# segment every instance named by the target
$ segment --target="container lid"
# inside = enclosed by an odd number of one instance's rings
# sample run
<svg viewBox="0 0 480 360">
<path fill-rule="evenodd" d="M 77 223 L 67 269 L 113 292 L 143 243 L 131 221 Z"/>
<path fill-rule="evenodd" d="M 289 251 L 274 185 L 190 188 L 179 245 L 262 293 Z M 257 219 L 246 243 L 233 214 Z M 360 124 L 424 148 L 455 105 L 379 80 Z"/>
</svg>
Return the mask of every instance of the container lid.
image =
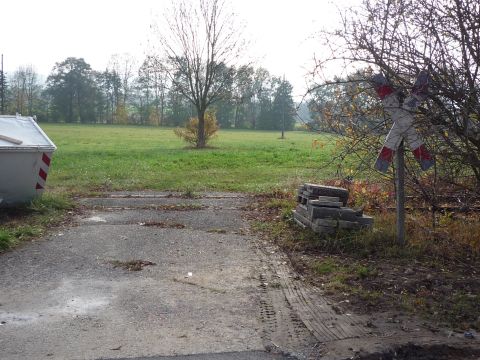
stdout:
<svg viewBox="0 0 480 360">
<path fill-rule="evenodd" d="M 35 149 L 50 150 L 54 150 L 57 148 L 54 144 L 37 124 L 35 120 L 31 117 L 15 116 L 0 116 L 0 150 L 31 150 Z"/>
</svg>

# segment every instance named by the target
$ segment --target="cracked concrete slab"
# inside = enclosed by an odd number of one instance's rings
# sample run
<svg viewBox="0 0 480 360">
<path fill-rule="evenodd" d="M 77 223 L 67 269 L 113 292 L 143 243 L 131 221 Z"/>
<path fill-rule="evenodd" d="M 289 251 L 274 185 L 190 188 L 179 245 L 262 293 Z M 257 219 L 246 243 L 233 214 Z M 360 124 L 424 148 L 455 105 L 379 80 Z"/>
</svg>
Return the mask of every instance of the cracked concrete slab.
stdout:
<svg viewBox="0 0 480 360">
<path fill-rule="evenodd" d="M 182 198 L 168 197 L 160 197 L 156 196 L 150 197 L 136 197 L 132 196 L 128 197 L 118 196 L 111 196 L 106 198 L 85 198 L 80 200 L 81 203 L 90 207 L 105 208 L 136 208 L 175 207 L 182 207 L 186 210 L 194 210 L 208 207 L 220 209 L 231 209 L 236 210 L 248 204 L 249 200 L 247 196 L 239 197 L 229 197 L 225 198 L 219 197 Z"/>
<path fill-rule="evenodd" d="M 215 209 L 202 211 L 155 211 L 138 208 L 134 211 L 89 211 L 72 227 L 55 232 L 51 235 L 2 256 L 0 306 L 0 347 L 3 359 L 79 359 L 122 358 L 217 353 L 247 353 L 265 350 L 260 317 L 258 287 L 258 269 L 261 262 L 254 249 L 251 237 L 231 233 L 211 232 L 207 230 L 223 228 L 234 231 L 244 226 L 240 210 L 229 209 L 220 214 L 216 209 L 240 203 L 237 198 L 212 200 Z M 133 259 L 147 260 L 157 264 L 138 271 L 128 271 L 114 266 L 115 261 L 127 261 Z M 177 229 L 138 225 L 148 219 L 152 221 L 173 221 L 186 223 L 189 228 Z M 115 199 L 123 204 L 135 207 L 143 206 L 133 199 Z M 109 200 L 94 199 L 90 205 Z"/>
<path fill-rule="evenodd" d="M 95 224 L 101 222 L 112 225 L 129 224 L 144 224 L 161 227 L 167 227 L 175 225 L 182 225 L 186 228 L 209 231 L 213 231 L 220 229 L 231 232 L 237 232 L 247 229 L 248 225 L 241 217 L 242 212 L 237 209 L 207 209 L 187 211 L 155 210 L 145 209 L 141 211 L 137 209 L 130 209 L 126 210 L 120 209 L 113 210 L 92 210 L 85 216 L 79 220 L 83 224 Z"/>
</svg>

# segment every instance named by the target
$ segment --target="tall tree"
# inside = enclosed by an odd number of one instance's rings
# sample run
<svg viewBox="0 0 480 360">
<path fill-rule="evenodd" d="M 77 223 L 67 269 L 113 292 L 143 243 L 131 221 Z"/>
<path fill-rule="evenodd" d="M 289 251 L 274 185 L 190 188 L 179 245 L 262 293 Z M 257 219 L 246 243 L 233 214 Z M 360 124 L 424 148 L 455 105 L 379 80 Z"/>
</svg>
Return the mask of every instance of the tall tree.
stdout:
<svg viewBox="0 0 480 360">
<path fill-rule="evenodd" d="M 251 103 L 254 92 L 253 83 L 254 85 L 254 69 L 250 66 L 241 66 L 237 71 L 235 75 L 235 82 L 233 96 L 233 100 L 235 104 L 235 114 L 234 127 L 239 128 L 246 127 L 249 118 L 251 107 Z"/>
<path fill-rule="evenodd" d="M 13 111 L 20 114 L 25 114 L 27 106 L 26 103 L 26 72 L 23 68 L 19 68 L 14 74 L 11 80 L 10 93 L 11 95 L 12 105 L 9 107 L 15 110 Z"/>
<path fill-rule="evenodd" d="M 152 74 L 145 60 L 144 63 L 140 66 L 136 80 L 134 88 L 136 91 L 136 95 L 135 97 L 138 103 L 137 105 L 139 109 L 140 119 L 141 124 L 145 124 L 149 122 L 151 113 L 151 103 L 152 81 Z M 158 125 L 158 118 L 155 124 Z"/>
<path fill-rule="evenodd" d="M 101 93 L 105 99 L 105 112 L 106 122 L 111 124 L 116 123 L 116 111 L 123 98 L 121 87 L 122 87 L 121 80 L 115 70 L 110 70 L 107 68 L 106 70 L 97 76 L 97 83 L 100 88 Z"/>
<path fill-rule="evenodd" d="M 115 100 L 114 122 L 122 124 L 127 124 L 129 121 L 129 102 L 133 93 L 133 89 L 136 71 L 136 61 L 132 55 L 128 53 L 124 53 L 120 54 L 115 54 L 111 56 L 108 70 L 113 75 L 115 96 Z"/>
<path fill-rule="evenodd" d="M 121 101 L 125 107 L 129 98 L 132 85 L 135 73 L 136 62 L 133 56 L 127 53 L 121 54 L 116 54 L 111 57 L 110 63 L 110 67 L 113 72 L 120 78 L 123 97 Z"/>
<path fill-rule="evenodd" d="M 166 124 L 170 126 L 178 126 L 183 124 L 187 122 L 189 118 L 193 117 L 195 112 L 193 108 L 193 104 L 175 87 L 171 87 L 167 94 L 169 107 L 166 116 Z"/>
<path fill-rule="evenodd" d="M 263 68 L 259 68 L 255 70 L 253 86 L 252 111 L 251 128 L 255 129 L 259 128 L 257 122 L 259 118 L 262 111 L 263 106 L 260 105 L 270 103 L 270 102 L 265 100 L 269 97 L 269 90 L 271 76 L 267 70 Z"/>
<path fill-rule="evenodd" d="M 52 96 L 52 109 L 51 113 L 55 120 L 69 122 L 95 122 L 95 103 L 96 85 L 93 71 L 88 63 L 82 58 L 69 57 L 65 60 L 55 65 L 52 72 L 47 79 L 47 92 Z"/>
<path fill-rule="evenodd" d="M 26 115 L 34 115 L 35 110 L 35 106 L 39 101 L 41 91 L 41 87 L 38 81 L 38 76 L 32 65 L 27 66 L 20 66 L 15 72 L 11 80 L 10 92 L 11 102 L 10 109 L 15 112 Z"/>
<path fill-rule="evenodd" d="M 257 129 L 267 130 L 280 129 L 277 125 L 278 119 L 274 117 L 273 108 L 273 104 L 277 87 L 279 86 L 281 80 L 277 77 L 271 77 L 269 76 L 264 79 L 262 87 L 258 94 L 259 110 L 259 114 L 257 122 Z"/>
<path fill-rule="evenodd" d="M 283 131 L 288 130 L 293 130 L 295 123 L 295 105 L 292 97 L 292 93 L 293 87 L 288 81 L 284 80 L 279 83 L 279 84 L 275 91 L 273 103 L 272 108 L 272 118 L 274 122 L 273 127 L 277 130 L 282 130 L 282 139 L 283 137 Z"/>
<path fill-rule="evenodd" d="M 103 72 L 94 71 L 93 74 L 95 85 L 94 103 L 95 109 L 95 117 L 94 121 L 97 123 L 109 123 L 110 116 L 109 107 L 109 103 L 107 95 L 104 90 L 104 84 L 105 80 Z"/>
<path fill-rule="evenodd" d="M 150 102 L 153 103 L 154 112 L 149 115 L 151 124 L 161 125 L 164 121 L 165 116 L 166 98 L 168 83 L 168 77 L 165 66 L 165 60 L 154 56 L 147 56 L 139 70 L 139 79 L 142 84 L 144 93 L 150 106 L 151 106 Z"/>
<path fill-rule="evenodd" d="M 239 29 L 235 27 L 234 15 L 226 10 L 224 0 L 200 0 L 196 3 L 184 1 L 172 2 L 172 13 L 166 17 L 167 29 L 157 28 L 161 47 L 168 59 L 167 70 L 172 85 L 192 103 L 196 110 L 199 121 L 198 126 L 198 148 L 205 148 L 205 112 L 213 104 L 225 96 L 225 90 L 232 76 L 232 69 L 229 65 L 237 59 L 242 48 L 242 42 L 239 36 Z"/>
<path fill-rule="evenodd" d="M 235 105 L 232 101 L 230 96 L 217 102 L 214 106 L 214 110 L 219 127 L 225 129 L 232 128 L 235 116 L 234 117 L 235 109 Z M 231 89 L 229 92 L 231 93 Z"/>
<path fill-rule="evenodd" d="M 3 54 L 1 55 L 0 64 L 0 114 L 4 114 L 5 112 L 6 99 L 7 89 L 7 84 L 6 75 L 3 68 Z"/>
</svg>

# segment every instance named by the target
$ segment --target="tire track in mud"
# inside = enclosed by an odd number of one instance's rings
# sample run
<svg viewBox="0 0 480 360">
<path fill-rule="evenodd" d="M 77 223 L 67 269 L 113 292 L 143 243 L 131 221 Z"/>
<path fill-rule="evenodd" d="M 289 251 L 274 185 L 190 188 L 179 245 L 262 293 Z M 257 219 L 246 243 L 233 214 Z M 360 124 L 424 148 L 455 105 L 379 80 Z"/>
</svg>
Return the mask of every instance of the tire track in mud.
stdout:
<svg viewBox="0 0 480 360">
<path fill-rule="evenodd" d="M 316 348 L 317 342 L 315 338 L 297 315 L 288 302 L 281 287 L 276 279 L 274 274 L 269 271 L 264 273 L 260 274 L 260 318 L 263 324 L 263 338 L 267 349 L 293 355 L 301 359 L 314 359 L 318 353 Z"/>
<path fill-rule="evenodd" d="M 287 265 L 285 261 L 274 261 L 274 268 L 279 277 L 284 289 L 285 296 L 290 305 L 295 309 L 307 328 L 314 334 L 318 341 L 325 342 L 353 338 L 366 337 L 371 335 L 371 329 L 365 326 L 368 319 L 362 316 L 345 313 L 340 313 L 334 309 L 321 294 L 319 290 L 310 285 L 294 279 L 293 271 Z"/>
<path fill-rule="evenodd" d="M 264 339 L 266 346 L 281 350 L 284 352 L 293 353 L 300 358 L 307 359 L 320 358 L 325 343 L 356 338 L 366 338 L 374 336 L 371 329 L 366 326 L 367 318 L 353 314 L 341 313 L 325 299 L 319 290 L 301 280 L 301 279 L 289 265 L 289 259 L 274 246 L 256 243 L 256 247 L 264 265 L 262 272 L 259 277 L 261 293 L 260 306 L 260 317 L 264 325 Z"/>
</svg>

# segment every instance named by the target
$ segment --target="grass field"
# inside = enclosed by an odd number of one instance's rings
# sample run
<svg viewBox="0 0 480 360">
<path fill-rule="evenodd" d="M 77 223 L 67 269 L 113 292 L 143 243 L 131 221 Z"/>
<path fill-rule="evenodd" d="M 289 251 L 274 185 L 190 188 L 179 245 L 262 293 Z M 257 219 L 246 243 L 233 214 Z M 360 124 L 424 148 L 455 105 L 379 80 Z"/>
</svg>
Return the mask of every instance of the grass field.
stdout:
<svg viewBox="0 0 480 360">
<path fill-rule="evenodd" d="M 219 136 L 211 141 L 210 148 L 199 150 L 187 148 L 184 142 L 175 136 L 172 129 L 147 127 L 51 124 L 39 124 L 58 147 L 53 157 L 47 183 L 47 190 L 42 198 L 36 199 L 33 203 L 0 212 L 0 251 L 10 248 L 23 241 L 40 236 L 49 228 L 64 221 L 68 211 L 76 208 L 72 196 L 94 195 L 105 191 L 126 190 L 170 190 L 193 193 L 204 191 L 241 191 L 254 193 L 292 190 L 302 182 L 332 177 L 332 167 L 328 166 L 335 140 L 332 136 L 300 132 L 288 132 L 284 140 L 279 139 L 280 132 L 252 131 L 220 131 Z M 317 139 L 324 146 L 320 149 L 312 149 L 312 139 Z"/>
<path fill-rule="evenodd" d="M 332 177 L 334 172 L 332 167 L 324 168 L 330 159 L 335 140 L 332 136 L 300 132 L 288 132 L 284 140 L 279 139 L 280 133 L 267 131 L 244 131 L 228 130 L 220 131 L 218 137 L 210 142 L 211 148 L 200 150 L 190 149 L 178 138 L 174 135 L 172 129 L 147 127 L 84 125 L 40 124 L 58 147 L 53 159 L 48 181 L 48 190 L 55 192 L 65 192 L 69 194 L 86 194 L 103 191 L 152 189 L 158 190 L 199 191 L 209 190 L 228 191 L 264 192 L 274 189 L 291 189 L 303 182 Z M 312 139 L 317 139 L 326 146 L 320 149 L 312 149 Z"/>
</svg>

